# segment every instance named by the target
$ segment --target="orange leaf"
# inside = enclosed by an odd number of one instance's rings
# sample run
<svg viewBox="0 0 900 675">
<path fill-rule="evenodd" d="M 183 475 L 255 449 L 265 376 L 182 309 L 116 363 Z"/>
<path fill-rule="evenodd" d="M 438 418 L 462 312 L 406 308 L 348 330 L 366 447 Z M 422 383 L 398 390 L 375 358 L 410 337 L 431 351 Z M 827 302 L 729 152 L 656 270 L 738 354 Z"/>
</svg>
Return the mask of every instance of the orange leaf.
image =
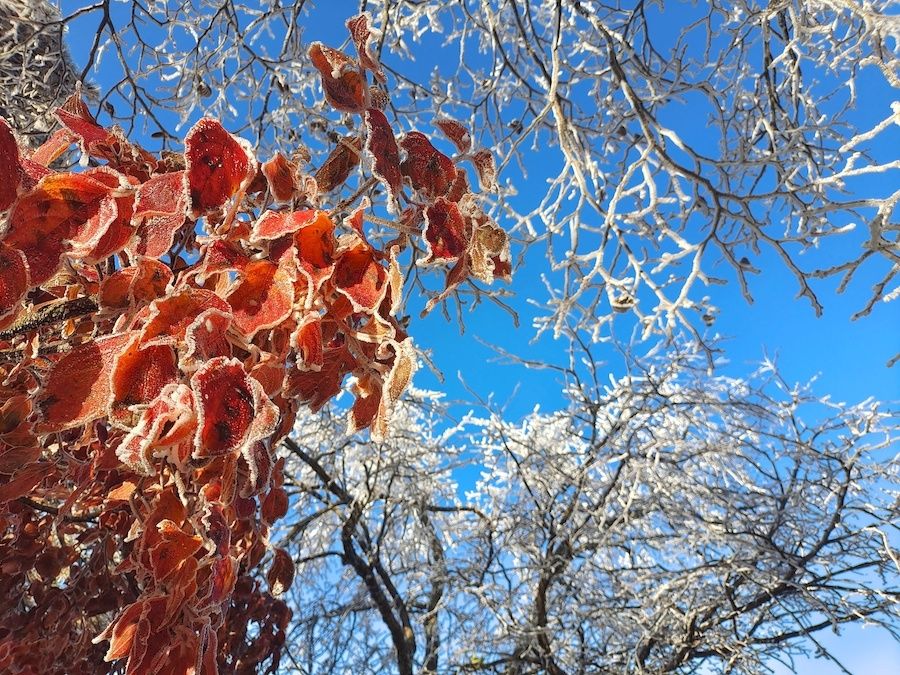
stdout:
<svg viewBox="0 0 900 675">
<path fill-rule="evenodd" d="M 257 242 L 277 239 L 287 234 L 292 234 L 321 216 L 321 212 L 313 210 L 289 211 L 277 211 L 267 210 L 254 224 L 251 236 L 251 242 Z"/>
<path fill-rule="evenodd" d="M 140 600 L 125 608 L 113 622 L 99 635 L 92 641 L 96 644 L 105 640 L 109 640 L 110 644 L 103 661 L 109 662 L 123 657 L 129 654 L 137 631 L 138 625 L 144 609 L 144 602 Z"/>
<path fill-rule="evenodd" d="M 359 378 L 354 388 L 355 400 L 351 409 L 350 422 L 348 433 L 354 433 L 359 430 L 367 428 L 371 425 L 377 414 L 381 403 L 382 393 L 380 379 L 368 374 Z"/>
<path fill-rule="evenodd" d="M 241 279 L 235 288 L 226 298 L 231 306 L 235 325 L 249 338 L 256 334 L 259 330 L 272 328 L 283 322 L 291 313 L 294 297 L 294 281 L 296 273 L 296 266 L 293 250 L 289 249 L 291 255 L 283 255 L 280 265 L 268 260 L 256 260 L 249 262 L 241 272 Z"/>
<path fill-rule="evenodd" d="M 136 335 L 131 342 L 116 359 L 112 374 L 112 399 L 110 403 L 110 417 L 117 418 L 128 417 L 126 410 L 134 405 L 145 404 L 153 400 L 166 385 L 177 380 L 178 372 L 174 350 L 169 345 L 152 345 L 142 348 Z"/>
<path fill-rule="evenodd" d="M 56 130 L 47 140 L 32 153 L 29 159 L 33 169 L 27 173 L 33 174 L 35 168 L 40 167 L 45 169 L 43 174 L 35 176 L 35 181 L 51 172 L 45 168 L 49 167 L 51 163 L 57 159 L 77 140 L 77 136 L 70 130 L 65 128 Z"/>
<path fill-rule="evenodd" d="M 232 322 L 232 314 L 213 308 L 203 311 L 188 327 L 185 334 L 184 344 L 187 346 L 180 349 L 179 366 L 184 372 L 193 372 L 209 359 L 222 356 L 226 357 L 232 355 L 232 348 L 227 336 L 227 332 Z"/>
<path fill-rule="evenodd" d="M 334 225 L 324 212 L 318 212 L 314 221 L 306 223 L 293 235 L 299 261 L 299 269 L 303 276 L 309 280 L 309 284 L 313 291 L 317 291 L 325 280 L 333 274 L 336 244 L 334 234 Z"/>
<path fill-rule="evenodd" d="M 230 306 L 213 292 L 203 289 L 187 287 L 169 296 L 154 301 L 150 306 L 149 317 L 142 330 L 141 342 L 146 345 L 150 343 L 178 345 L 181 341 L 188 327 L 192 324 L 199 314 L 209 309 L 217 309 L 225 313 L 230 313 Z"/>
<path fill-rule="evenodd" d="M 200 549 L 202 542 L 200 537 L 185 533 L 177 524 L 170 520 L 162 520 L 157 526 L 162 540 L 150 549 L 150 561 L 156 582 L 164 580 L 174 572 L 184 560 L 193 555 Z"/>
<path fill-rule="evenodd" d="M 100 304 L 105 307 L 114 308 L 127 308 L 136 303 L 141 304 L 151 301 L 163 295 L 168 285 L 172 280 L 172 273 L 168 266 L 154 258 L 144 257 L 138 257 L 134 266 L 121 269 L 105 279 L 101 284 L 99 295 Z"/>
<path fill-rule="evenodd" d="M 132 339 L 132 333 L 101 338 L 75 347 L 54 364 L 37 399 L 36 407 L 40 412 L 39 431 L 43 433 L 61 431 L 84 424 L 105 415 L 111 399 L 111 374 L 117 358 Z"/>
<path fill-rule="evenodd" d="M 303 319 L 291 337 L 291 345 L 297 352 L 297 368 L 310 371 L 320 371 L 323 363 L 323 340 L 321 320 L 318 314 L 310 314 Z"/>
<path fill-rule="evenodd" d="M 338 50 L 330 48 L 318 42 L 314 42 L 309 49 L 309 56 L 314 67 L 319 71 L 325 96 L 329 103 L 338 111 L 361 113 L 366 106 L 367 90 L 364 78 L 355 61 Z"/>
<path fill-rule="evenodd" d="M 41 285 L 56 273 L 61 256 L 67 247 L 66 242 L 77 227 L 81 227 L 94 217 L 98 218 L 98 229 L 102 229 L 102 222 L 110 223 L 116 214 L 103 216 L 99 211 L 111 188 L 99 179 L 96 172 L 87 172 L 80 174 L 51 174 L 42 179 L 32 191 L 19 198 L 9 215 L 9 228 L 4 242 L 10 246 L 22 250 L 28 262 L 32 285 Z"/>
<path fill-rule="evenodd" d="M 387 273 L 383 266 L 374 260 L 372 250 L 365 246 L 358 246 L 344 252 L 338 260 L 331 280 L 336 290 L 346 296 L 353 305 L 354 311 L 370 313 L 374 312 L 385 296 L 387 289 Z"/>
<path fill-rule="evenodd" d="M 136 425 L 122 440 L 116 449 L 117 458 L 132 470 L 141 474 L 150 475 L 154 473 L 151 462 L 153 454 L 165 456 L 176 466 L 184 467 L 193 449 L 193 439 L 196 429 L 196 418 L 193 393 L 190 388 L 183 384 L 168 384 L 142 413 Z"/>
<path fill-rule="evenodd" d="M 287 159 L 282 153 L 276 152 L 273 158 L 262 164 L 261 170 L 267 181 L 270 193 L 276 202 L 286 203 L 292 200 L 297 189 L 297 168 L 296 164 Z"/>
</svg>

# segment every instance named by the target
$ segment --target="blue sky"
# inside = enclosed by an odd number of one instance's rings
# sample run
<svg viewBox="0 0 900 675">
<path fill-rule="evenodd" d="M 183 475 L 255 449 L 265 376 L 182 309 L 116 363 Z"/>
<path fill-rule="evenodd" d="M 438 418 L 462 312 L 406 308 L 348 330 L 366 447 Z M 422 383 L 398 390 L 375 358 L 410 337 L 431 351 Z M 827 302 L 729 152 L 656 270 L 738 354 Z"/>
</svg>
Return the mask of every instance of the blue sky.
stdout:
<svg viewBox="0 0 900 675">
<path fill-rule="evenodd" d="M 833 292 L 837 282 L 829 279 L 815 286 L 825 307 L 823 316 L 818 319 L 807 301 L 796 299 L 797 283 L 769 251 L 753 262 L 762 273 L 750 277 L 755 303 L 748 306 L 735 283 L 707 290 L 721 311 L 713 329 L 723 337 L 729 375 L 750 372 L 764 355 L 775 356 L 788 380 L 804 381 L 817 376 L 816 391 L 832 394 L 833 399 L 853 402 L 869 397 L 896 401 L 900 396 L 900 364 L 889 370 L 884 363 L 900 350 L 900 301 L 890 304 L 878 303 L 871 315 L 853 323 L 849 317 L 863 305 L 873 284 L 884 270 L 877 265 L 866 266 L 842 296 Z M 411 332 L 418 346 L 430 350 L 435 364 L 446 376 L 441 383 L 426 369 L 419 371 L 415 385 L 444 391 L 450 400 L 471 400 L 474 396 L 505 404 L 508 417 L 518 418 L 540 405 L 544 410 L 561 407 L 560 379 L 556 372 L 503 364 L 499 355 L 481 341 L 493 344 L 526 360 L 566 365 L 565 343 L 546 335 L 535 342 L 532 322 L 538 312 L 529 300 L 543 301 L 546 296 L 539 278 L 547 266 L 541 248 L 529 252 L 509 287 L 513 294 L 511 304 L 519 314 L 520 326 L 516 329 L 508 313 L 486 302 L 473 313 L 466 313 L 466 332 L 461 335 L 456 322 L 446 322 L 439 311 L 411 322 Z M 823 642 L 840 654 L 852 672 L 877 675 L 900 671 L 900 647 L 881 632 L 848 627 L 841 639 L 823 635 Z M 438 49 L 441 36 L 425 34 L 420 46 L 412 48 L 418 55 L 416 63 L 404 63 L 386 56 L 386 61 L 412 76 L 427 78 L 434 68 L 449 69 L 453 50 Z M 343 21 L 357 11 L 359 2 L 343 0 L 326 3 L 318 11 L 322 18 L 315 38 L 337 47 L 344 39 Z M 858 112 L 861 122 L 884 118 L 890 111 L 891 91 L 876 86 L 877 78 L 860 80 L 867 106 Z M 543 177 L 558 168 L 544 157 L 533 156 L 525 167 L 529 172 L 528 186 L 520 186 L 516 206 L 526 210 L 532 208 Z M 862 231 L 846 236 L 846 243 L 827 242 L 824 248 L 809 257 L 808 268 L 845 257 L 847 247 L 860 245 Z M 73 25 L 67 37 L 76 62 L 83 62 L 94 19 Z M 808 661 L 799 666 L 800 674 L 826 675 L 840 671 L 822 661 Z M 670 3 L 665 19 L 675 28 L 688 19 L 679 6 Z M 887 132 L 885 153 L 900 149 L 900 126 Z M 602 343 L 593 352 L 599 360 L 609 359 L 614 372 L 616 355 Z M 109 83 L 102 71 L 90 74 L 101 89 Z M 886 189 L 897 177 L 887 176 L 876 189 Z M 64 9 L 82 3 L 63 2 Z M 623 325 L 615 329 L 627 338 Z"/>
</svg>

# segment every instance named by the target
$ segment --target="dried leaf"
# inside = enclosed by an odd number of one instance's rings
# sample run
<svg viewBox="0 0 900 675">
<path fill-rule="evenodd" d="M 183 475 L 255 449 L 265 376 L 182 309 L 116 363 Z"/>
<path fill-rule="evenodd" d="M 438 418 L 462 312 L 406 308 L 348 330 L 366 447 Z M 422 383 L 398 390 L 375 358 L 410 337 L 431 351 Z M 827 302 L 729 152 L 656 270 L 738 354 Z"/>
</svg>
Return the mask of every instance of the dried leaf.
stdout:
<svg viewBox="0 0 900 675">
<path fill-rule="evenodd" d="M 319 71 L 325 96 L 329 103 L 337 110 L 344 112 L 361 113 L 366 107 L 367 90 L 365 80 L 355 61 L 338 50 L 330 48 L 318 42 L 313 42 L 309 50 L 309 56 L 314 67 Z"/>
</svg>

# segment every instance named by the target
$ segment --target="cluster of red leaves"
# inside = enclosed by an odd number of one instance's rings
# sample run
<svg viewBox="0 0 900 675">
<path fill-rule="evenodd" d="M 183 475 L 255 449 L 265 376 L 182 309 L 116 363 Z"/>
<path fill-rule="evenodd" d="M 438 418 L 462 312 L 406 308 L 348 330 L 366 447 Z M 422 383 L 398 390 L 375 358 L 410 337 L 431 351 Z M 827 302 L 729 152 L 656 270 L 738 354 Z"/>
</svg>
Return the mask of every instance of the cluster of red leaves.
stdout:
<svg viewBox="0 0 900 675">
<path fill-rule="evenodd" d="M 470 275 L 487 281 L 510 274 L 507 237 L 479 210 L 463 170 L 416 131 L 398 141 L 377 103 L 386 95 L 367 84 L 368 72 L 381 84 L 385 78 L 369 47 L 372 32 L 366 14 L 348 21 L 358 59 L 315 43 L 309 56 L 320 71 L 326 97 L 337 109 L 362 115 L 361 134 L 345 138 L 313 176 L 280 154 L 260 165 L 247 145 L 209 118 L 190 129 L 183 152 L 156 157 L 128 141 L 120 130 L 100 127 L 77 96 L 57 112 L 63 127 L 31 155 L 21 149 L 8 125 L 0 119 L 0 286 L 0 672 L 94 673 L 122 658 L 127 673 L 252 672 L 266 662 L 275 670 L 291 612 L 277 597 L 291 585 L 294 565 L 286 553 L 269 545 L 269 529 L 290 508 L 275 447 L 289 431 L 301 405 L 320 408 L 353 378 L 352 428 L 383 432 L 392 405 L 407 386 L 416 362 L 410 339 L 396 318 L 403 281 L 398 257 L 414 231 L 421 232 L 428 254 L 418 263 L 451 265 L 444 296 Z M 318 206 L 362 161 L 387 188 L 401 235 L 380 249 L 365 236 L 366 199 L 340 224 Z M 483 188 L 495 182 L 490 154 L 471 151 L 468 133 L 457 123 L 443 119 L 438 125 L 476 169 Z M 49 167 L 75 144 L 88 162 L 83 172 L 55 171 Z"/>
</svg>

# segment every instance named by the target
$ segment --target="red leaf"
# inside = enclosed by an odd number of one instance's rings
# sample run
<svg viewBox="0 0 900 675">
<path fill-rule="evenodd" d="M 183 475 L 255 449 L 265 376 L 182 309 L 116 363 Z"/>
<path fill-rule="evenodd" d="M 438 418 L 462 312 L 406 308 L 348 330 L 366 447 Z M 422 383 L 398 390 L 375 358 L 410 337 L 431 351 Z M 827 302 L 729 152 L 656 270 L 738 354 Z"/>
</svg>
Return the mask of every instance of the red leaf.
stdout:
<svg viewBox="0 0 900 675">
<path fill-rule="evenodd" d="M 320 192 L 327 193 L 344 184 L 353 169 L 359 164 L 362 147 L 362 140 L 355 136 L 346 136 L 339 141 L 337 146 L 331 153 L 315 175 L 315 179 Z"/>
<path fill-rule="evenodd" d="M 177 345 L 183 338 L 187 329 L 199 314 L 211 308 L 230 313 L 231 309 L 227 302 L 211 291 L 188 287 L 169 296 L 154 301 L 151 305 L 148 319 L 142 330 L 141 340 L 144 345 L 152 343 Z"/>
<path fill-rule="evenodd" d="M 144 607 L 128 659 L 124 675 L 139 675 L 158 672 L 158 668 L 169 648 L 170 639 L 170 632 L 165 629 L 166 618 L 165 609 L 167 603 L 165 597 L 153 597 L 144 601 Z"/>
<path fill-rule="evenodd" d="M 353 389 L 356 397 L 351 409 L 350 422 L 348 433 L 354 433 L 359 430 L 369 428 L 376 416 L 380 406 L 382 395 L 380 379 L 369 374 L 360 377 Z"/>
<path fill-rule="evenodd" d="M 12 474 L 17 470 L 37 460 L 41 456 L 42 452 L 41 448 L 37 447 L 22 447 L 0 446 L 0 473 L 7 474 Z M 46 469 L 42 468 L 41 475 L 46 475 Z"/>
<path fill-rule="evenodd" d="M 125 308 L 137 304 L 149 302 L 163 295 L 168 285 L 172 280 L 172 273 L 168 266 L 154 258 L 144 257 L 138 257 L 135 265 L 121 269 L 105 279 L 101 284 L 99 295 L 100 304 L 105 307 L 114 308 Z"/>
<path fill-rule="evenodd" d="M 280 595 L 290 588 L 293 582 L 295 569 L 294 564 L 289 554 L 280 548 L 275 549 L 272 565 L 267 575 L 267 580 L 272 594 L 276 596 Z"/>
<path fill-rule="evenodd" d="M 85 262 L 95 264 L 103 261 L 112 255 L 126 248 L 134 235 L 135 229 L 132 224 L 134 198 L 133 194 L 125 197 L 115 199 L 116 207 L 116 216 L 94 247 L 81 257 Z"/>
<path fill-rule="evenodd" d="M 385 75 L 372 50 L 372 42 L 380 36 L 380 32 L 374 31 L 371 27 L 371 17 L 367 11 L 346 21 L 346 25 L 356 48 L 360 64 L 364 68 L 372 72 L 375 78 L 382 83 L 386 82 Z"/>
<path fill-rule="evenodd" d="M 388 189 L 395 202 L 402 187 L 402 175 L 400 169 L 399 150 L 391 128 L 384 114 L 377 109 L 371 108 L 365 112 L 365 118 L 367 129 L 366 149 L 374 159 L 374 174 Z"/>
<path fill-rule="evenodd" d="M 12 477 L 9 481 L 0 484 L 0 505 L 26 495 L 48 475 L 48 467 L 46 464 L 34 463 L 20 468 Z"/>
<path fill-rule="evenodd" d="M 414 189 L 422 191 L 428 198 L 432 199 L 446 194 L 456 177 L 456 168 L 450 158 L 436 150 L 424 134 L 415 131 L 407 133 L 399 145 L 407 152 L 407 158 L 401 164 L 401 172 L 408 177 Z"/>
<path fill-rule="evenodd" d="M 40 422 L 37 429 L 42 433 L 57 432 L 84 424 L 105 415 L 111 399 L 112 387 L 111 376 L 116 360 L 132 338 L 132 333 L 101 338 L 74 348 L 63 356 L 52 368 L 37 399 L 36 407 L 40 412 Z"/>
<path fill-rule="evenodd" d="M 206 276 L 214 273 L 243 270 L 250 261 L 248 257 L 238 245 L 218 238 L 207 246 L 200 271 L 201 276 Z"/>
<path fill-rule="evenodd" d="M 223 513 L 221 505 L 214 503 L 209 503 L 206 508 L 206 512 L 203 517 L 203 523 L 206 528 L 206 536 L 214 545 L 214 553 L 220 556 L 224 556 L 230 548 L 231 544 L 231 529 Z"/>
<path fill-rule="evenodd" d="M 70 257 L 88 259 L 96 249 L 100 251 L 101 243 L 107 247 L 116 244 L 121 237 L 114 237 L 115 241 L 111 241 L 108 235 L 110 229 L 119 220 L 124 220 L 124 226 L 129 229 L 128 237 L 130 234 L 130 221 L 132 213 L 133 196 L 122 200 L 125 212 L 120 216 L 119 200 L 107 193 L 100 199 L 97 210 L 82 222 L 73 222 L 68 237 L 66 254 Z M 128 183 L 122 176 L 108 169 L 98 168 L 89 173 L 94 179 L 108 187 L 108 193 L 121 188 Z"/>
<path fill-rule="evenodd" d="M 0 211 L 8 209 L 16 199 L 20 176 L 19 148 L 9 125 L 4 119 L 0 117 Z"/>
<path fill-rule="evenodd" d="M 195 211 L 201 213 L 220 207 L 240 190 L 248 185 L 256 173 L 256 163 L 249 146 L 246 142 L 231 135 L 215 120 L 205 117 L 192 127 L 185 138 L 185 148 L 188 188 L 192 205 Z"/>
<path fill-rule="evenodd" d="M 200 634 L 202 647 L 200 656 L 198 660 L 198 665 L 195 669 L 195 675 L 218 675 L 217 657 L 218 653 L 218 638 L 216 632 L 208 624 L 203 627 Z"/>
<path fill-rule="evenodd" d="M 358 205 L 353 211 L 350 216 L 346 217 L 343 222 L 345 226 L 350 227 L 358 236 L 361 241 L 367 245 L 370 245 L 364 231 L 364 213 L 372 205 L 368 197 L 363 197 Z"/>
<path fill-rule="evenodd" d="M 355 311 L 370 313 L 374 312 L 384 298 L 387 290 L 387 273 L 383 266 L 374 260 L 372 249 L 365 246 L 358 246 L 343 252 L 336 264 L 331 281 L 338 292 L 346 296 L 351 302 Z"/>
<path fill-rule="evenodd" d="M 438 303 L 446 299 L 466 278 L 470 270 L 468 255 L 459 259 L 453 267 L 447 272 L 445 284 L 445 289 L 439 294 L 429 300 L 426 304 L 424 310 L 420 313 L 423 317 L 429 313 Z"/>
<path fill-rule="evenodd" d="M 251 242 L 256 242 L 277 239 L 287 234 L 292 234 L 315 219 L 320 216 L 320 212 L 313 210 L 289 211 L 277 211 L 267 210 L 254 224 L 251 236 Z"/>
<path fill-rule="evenodd" d="M 32 153 L 29 159 L 32 164 L 36 167 L 49 167 L 51 163 L 57 159 L 77 140 L 77 136 L 68 129 L 57 129 L 47 140 Z M 37 181 L 43 176 L 36 176 Z"/>
<path fill-rule="evenodd" d="M 465 154 L 469 152 L 471 148 L 472 142 L 471 136 L 467 128 L 458 121 L 448 118 L 438 118 L 433 122 L 446 136 L 454 145 L 460 154 Z"/>
<path fill-rule="evenodd" d="M 343 112 L 360 113 L 366 108 L 367 90 L 365 80 L 355 61 L 338 50 L 327 47 L 318 42 L 314 42 L 310 47 L 309 54 L 312 64 L 320 73 L 323 88 L 327 101 L 336 109 Z"/>
<path fill-rule="evenodd" d="M 385 437 L 391 412 L 411 380 L 416 364 L 416 355 L 410 339 L 406 338 L 400 342 L 388 341 L 383 345 L 394 353 L 390 370 L 384 378 L 375 372 L 360 377 L 353 391 L 357 397 L 351 410 L 350 433 L 370 427 L 373 438 L 378 439 Z"/>
<path fill-rule="evenodd" d="M 20 300 L 29 288 L 29 276 L 28 267 L 25 256 L 20 250 L 12 248 L 0 241 L 0 320 L 20 308 Z"/>
<path fill-rule="evenodd" d="M 306 371 L 295 369 L 288 373 L 286 396 L 296 396 L 302 401 L 307 403 L 313 412 L 318 410 L 341 390 L 341 385 L 346 374 L 356 367 L 356 361 L 345 345 L 333 347 L 329 346 L 324 349 L 321 368 L 317 371 Z"/>
<path fill-rule="evenodd" d="M 140 222 L 138 229 L 138 238 L 134 247 L 134 253 L 158 258 L 164 255 L 172 246 L 175 234 L 183 226 L 188 215 L 187 173 L 183 171 L 176 171 L 152 177 L 138 188 L 134 214 L 134 220 Z"/>
<path fill-rule="evenodd" d="M 247 465 L 249 472 L 246 489 L 241 490 L 240 496 L 244 498 L 252 497 L 259 494 L 269 486 L 273 467 L 272 453 L 263 442 L 258 441 L 246 445 L 241 453 Z"/>
<path fill-rule="evenodd" d="M 90 146 L 97 143 L 103 143 L 110 139 L 110 132 L 96 123 L 86 106 L 77 96 L 72 96 L 63 107 L 57 109 L 56 115 L 62 124 L 79 138 L 83 142 L 85 152 L 90 152 Z M 71 108 L 73 104 L 77 106 L 77 110 L 69 110 L 66 106 Z"/>
<path fill-rule="evenodd" d="M 426 209 L 426 224 L 424 235 L 427 245 L 427 256 L 424 262 L 430 262 L 436 259 L 453 261 L 463 255 L 468 245 L 470 232 L 457 204 L 439 197 L 434 204 Z"/>
<path fill-rule="evenodd" d="M 213 358 L 192 375 L 191 382 L 197 401 L 198 426 L 196 434 L 194 457 L 207 457 L 225 454 L 241 446 L 245 440 L 256 413 L 256 395 L 242 364 L 237 359 Z"/>
<path fill-rule="evenodd" d="M 117 458 L 133 471 L 145 475 L 152 475 L 154 471 L 151 462 L 153 454 L 165 456 L 178 467 L 184 467 L 193 449 L 193 440 L 196 428 L 196 417 L 194 409 L 194 398 L 190 388 L 182 384 L 170 384 L 165 386 L 159 394 L 142 414 L 136 425 L 122 440 L 115 450 Z"/>
<path fill-rule="evenodd" d="M 209 593 L 206 598 L 206 604 L 214 606 L 218 605 L 231 596 L 237 579 L 234 561 L 230 555 L 217 560 L 211 566 L 209 578 Z"/>
<path fill-rule="evenodd" d="M 15 445 L 22 445 L 29 444 L 34 440 L 28 431 L 29 425 L 23 423 L 30 415 L 33 409 L 33 405 L 30 396 L 25 394 L 16 394 L 7 390 L 3 394 L 4 401 L 0 407 L 0 443 L 4 442 Z"/>
<path fill-rule="evenodd" d="M 456 173 L 456 177 L 451 185 L 446 197 L 448 201 L 459 203 L 463 198 L 467 194 L 471 191 L 470 190 L 467 174 L 464 170 L 457 168 Z"/>
<path fill-rule="evenodd" d="M 180 349 L 179 366 L 183 372 L 193 372 L 209 359 L 222 356 L 228 357 L 232 355 L 231 343 L 226 335 L 232 321 L 232 315 L 215 308 L 211 308 L 199 314 L 186 330 L 184 342 L 185 346 Z"/>
<path fill-rule="evenodd" d="M 276 486 L 270 491 L 262 502 L 261 511 L 261 516 L 264 522 L 270 525 L 274 524 L 278 520 L 284 517 L 287 513 L 289 505 L 289 501 L 286 491 L 280 486 Z"/>
<path fill-rule="evenodd" d="M 75 137 L 84 152 L 91 156 L 106 160 L 110 167 L 144 181 L 157 169 L 158 163 L 151 155 L 141 148 L 130 143 L 118 127 L 107 129 L 99 125 L 78 93 L 69 97 L 62 107 L 57 109 L 56 114 L 59 120 Z"/>
</svg>

